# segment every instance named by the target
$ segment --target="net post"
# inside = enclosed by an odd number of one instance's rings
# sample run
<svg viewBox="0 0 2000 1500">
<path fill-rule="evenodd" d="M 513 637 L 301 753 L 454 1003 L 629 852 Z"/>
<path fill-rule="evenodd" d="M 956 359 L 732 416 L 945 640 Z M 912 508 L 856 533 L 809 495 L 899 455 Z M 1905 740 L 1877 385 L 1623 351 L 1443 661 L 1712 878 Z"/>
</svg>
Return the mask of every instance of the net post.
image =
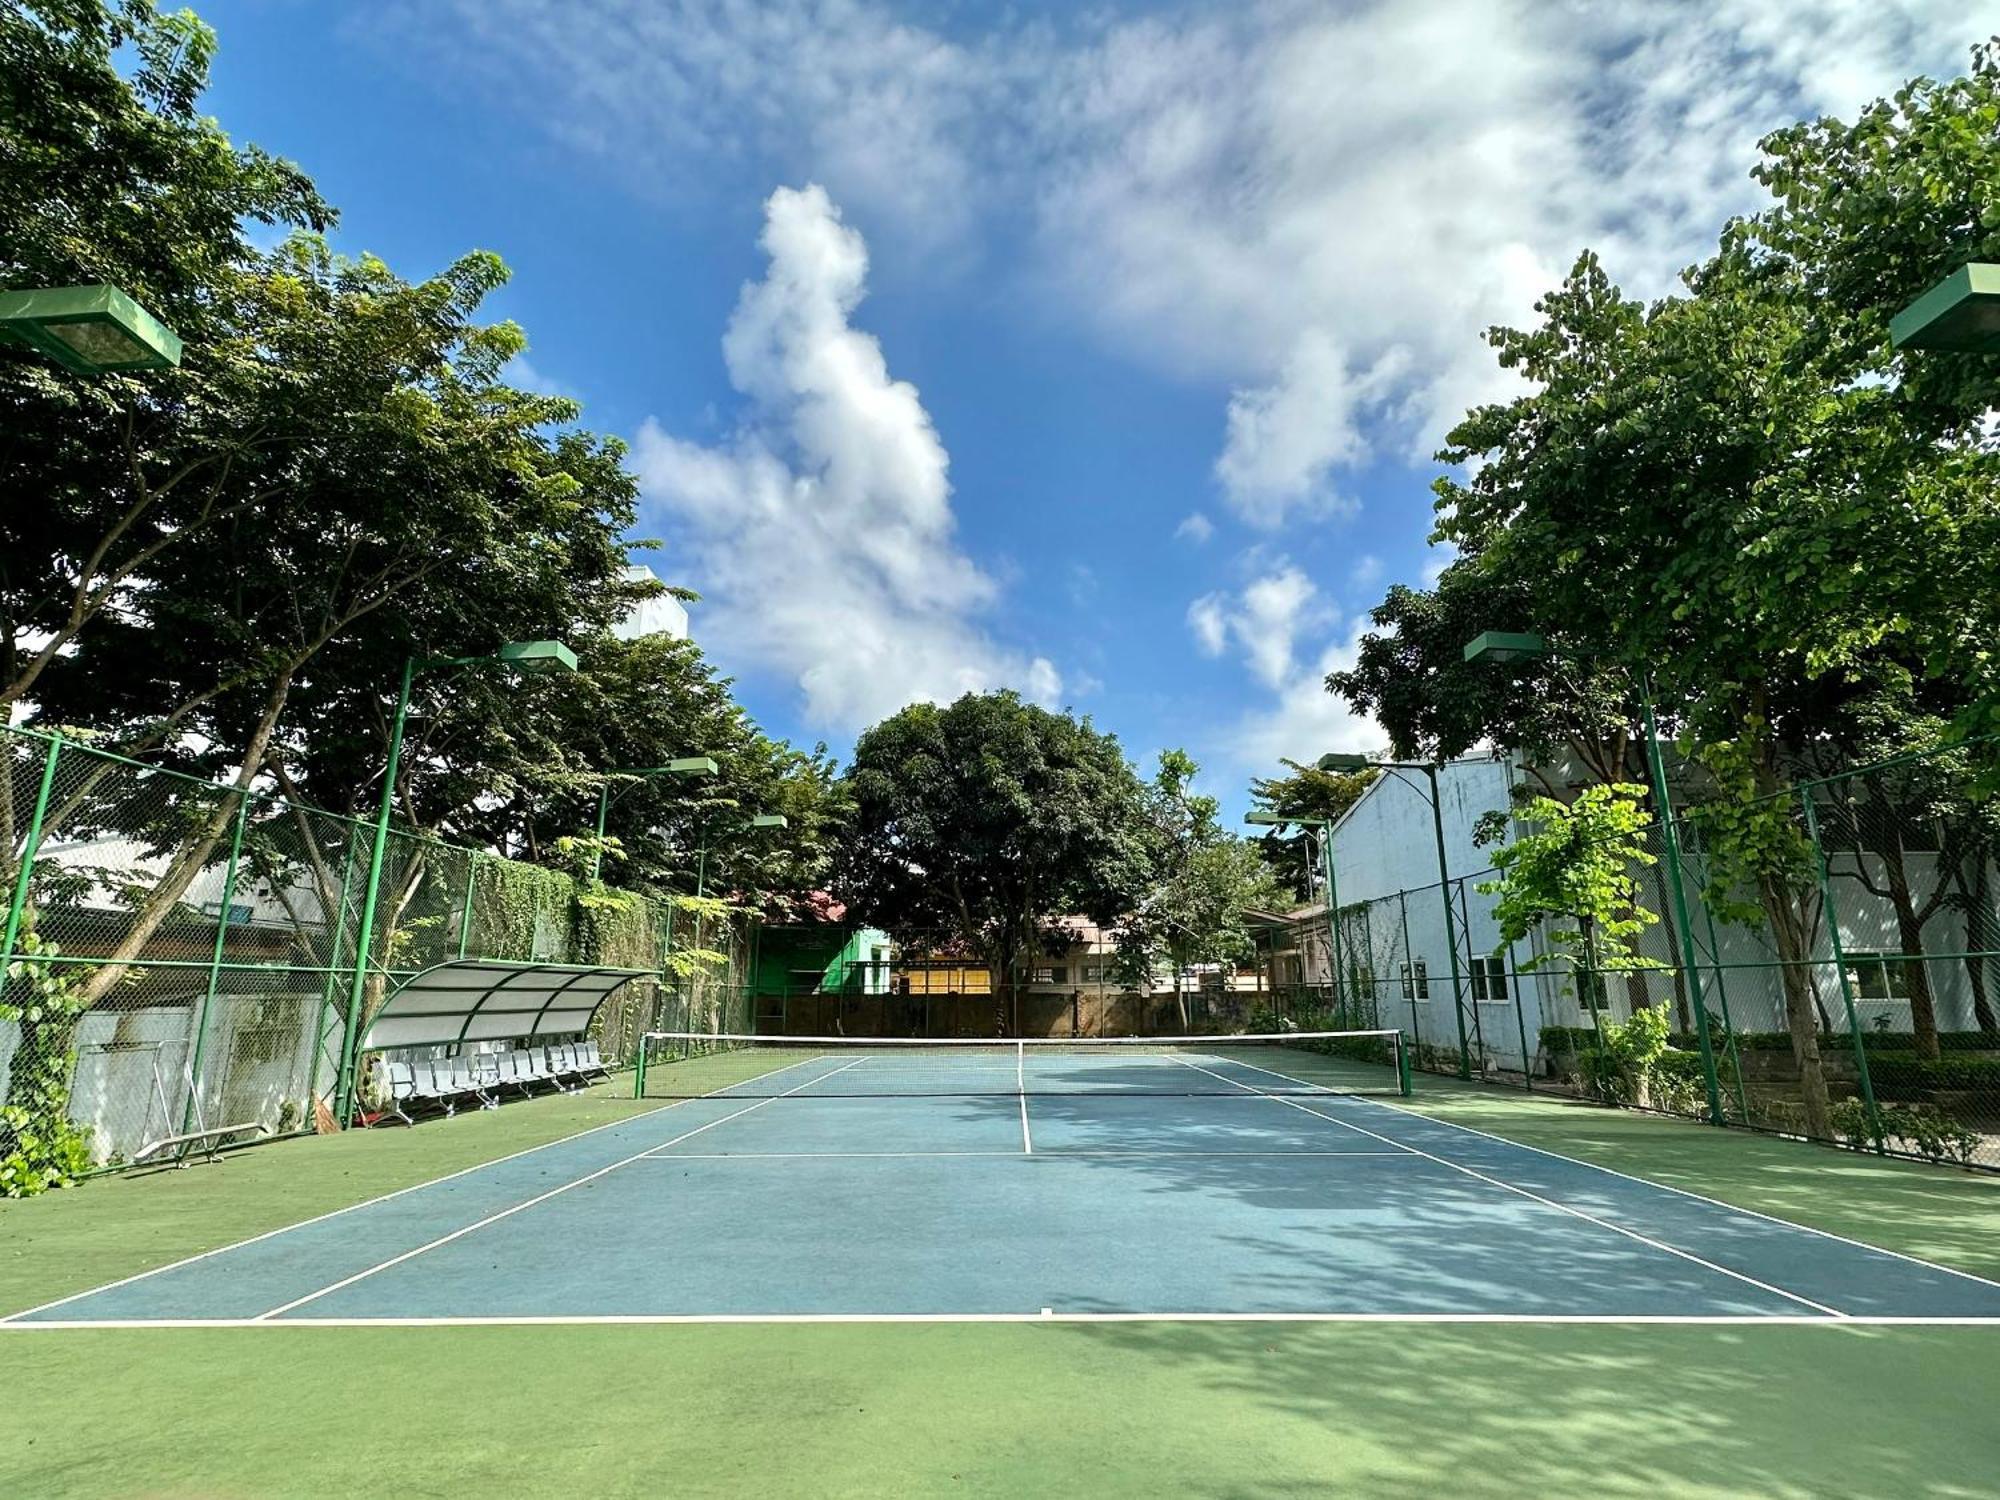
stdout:
<svg viewBox="0 0 2000 1500">
<path fill-rule="evenodd" d="M 1393 1032 L 1398 1080 L 1398 1090 L 1401 1097 L 1408 1098 L 1413 1097 L 1413 1085 L 1410 1056 L 1410 1048 L 1405 1043 L 1400 1031 Z"/>
<path fill-rule="evenodd" d="M 634 1078 L 634 1092 L 633 1096 L 635 1100 L 644 1098 L 645 1083 L 648 1052 L 648 1033 L 642 1031 L 639 1041 Z"/>
</svg>

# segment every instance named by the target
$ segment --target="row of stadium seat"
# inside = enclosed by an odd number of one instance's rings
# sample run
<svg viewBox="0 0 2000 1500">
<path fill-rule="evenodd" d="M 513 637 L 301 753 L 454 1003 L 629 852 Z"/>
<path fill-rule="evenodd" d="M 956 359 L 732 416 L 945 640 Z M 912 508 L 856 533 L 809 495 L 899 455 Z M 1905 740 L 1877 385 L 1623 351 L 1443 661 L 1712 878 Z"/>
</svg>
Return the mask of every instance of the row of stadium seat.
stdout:
<svg viewBox="0 0 2000 1500">
<path fill-rule="evenodd" d="M 610 1076 L 595 1039 L 581 1042 L 412 1062 L 375 1058 L 377 1092 L 387 1103 L 381 1119 L 393 1117 L 414 1125 L 409 1109 L 436 1106 L 449 1118 L 463 1104 L 497 1109 L 503 1089 L 516 1088 L 526 1097 L 542 1084 L 573 1093 L 592 1080 Z"/>
</svg>

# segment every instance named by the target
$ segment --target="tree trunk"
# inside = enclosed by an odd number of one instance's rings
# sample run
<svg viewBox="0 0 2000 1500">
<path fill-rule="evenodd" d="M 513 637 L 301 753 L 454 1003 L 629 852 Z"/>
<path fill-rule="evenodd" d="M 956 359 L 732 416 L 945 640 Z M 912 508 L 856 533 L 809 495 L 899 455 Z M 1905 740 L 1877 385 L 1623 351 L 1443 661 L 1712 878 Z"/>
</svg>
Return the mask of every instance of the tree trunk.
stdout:
<svg viewBox="0 0 2000 1500">
<path fill-rule="evenodd" d="M 1923 1058 L 1934 1060 L 1941 1056 L 1934 999 L 1924 949 L 1922 933 L 1923 923 L 1911 896 L 1906 865 L 1899 845 L 1882 850 L 1891 901 L 1896 915 L 1903 966 L 1908 983 L 1915 1051 Z M 1885 843 L 1896 845 L 1893 837 Z"/>
<path fill-rule="evenodd" d="M 1760 892 L 1779 956 L 1789 1034 L 1800 1083 L 1805 1133 L 1816 1139 L 1832 1139 L 1830 1104 L 1819 1045 L 1819 1016 L 1810 968 L 1811 958 L 1802 939 L 1794 894 L 1781 879 L 1766 877 L 1760 880 Z"/>
<path fill-rule="evenodd" d="M 194 834 L 176 852 L 163 876 L 142 902 L 132 926 L 105 963 L 93 971 L 79 992 L 84 1008 L 96 1005 L 125 979 L 131 962 L 137 958 L 207 864 L 259 773 L 275 726 L 288 696 L 291 678 L 289 673 L 275 683 L 245 750 L 242 766 L 228 792 L 206 816 Z"/>
</svg>

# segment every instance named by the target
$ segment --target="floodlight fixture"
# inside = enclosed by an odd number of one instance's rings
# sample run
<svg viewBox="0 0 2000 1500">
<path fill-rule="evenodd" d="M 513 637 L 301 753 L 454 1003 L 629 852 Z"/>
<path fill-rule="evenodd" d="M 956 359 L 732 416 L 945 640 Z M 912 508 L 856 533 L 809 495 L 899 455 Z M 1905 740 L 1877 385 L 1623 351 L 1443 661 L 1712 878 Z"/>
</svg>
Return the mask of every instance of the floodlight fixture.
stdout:
<svg viewBox="0 0 2000 1500">
<path fill-rule="evenodd" d="M 2000 263 L 1967 263 L 1935 285 L 1890 319 L 1890 335 L 1895 348 L 1983 355 L 2000 355 Z"/>
<path fill-rule="evenodd" d="M 1537 634 L 1486 630 L 1464 646 L 1463 658 L 1466 663 L 1516 663 L 1538 658 L 1547 654 L 1548 648 L 1545 639 Z"/>
<path fill-rule="evenodd" d="M 525 675 L 558 675 L 573 674 L 578 671 L 578 660 L 574 652 L 561 641 L 545 640 L 529 642 L 510 642 L 502 645 L 495 654 L 495 659 Z"/>
<path fill-rule="evenodd" d="M 788 828 L 788 818 L 781 814 L 758 814 L 749 819 L 745 826 L 752 829 L 769 828 Z"/>
<path fill-rule="evenodd" d="M 115 285 L 101 284 L 0 292 L 0 339 L 28 345 L 76 374 L 126 373 L 179 366 L 183 347 L 181 337 Z"/>
<path fill-rule="evenodd" d="M 1321 756 L 1316 764 L 1318 769 L 1323 772 L 1353 772 L 1368 769 L 1374 764 L 1368 756 L 1354 753 L 1333 752 Z"/>
<path fill-rule="evenodd" d="M 1284 826 L 1292 820 L 1277 813 L 1259 810 L 1246 813 L 1244 820 L 1246 824 L 1262 826 Z"/>
</svg>

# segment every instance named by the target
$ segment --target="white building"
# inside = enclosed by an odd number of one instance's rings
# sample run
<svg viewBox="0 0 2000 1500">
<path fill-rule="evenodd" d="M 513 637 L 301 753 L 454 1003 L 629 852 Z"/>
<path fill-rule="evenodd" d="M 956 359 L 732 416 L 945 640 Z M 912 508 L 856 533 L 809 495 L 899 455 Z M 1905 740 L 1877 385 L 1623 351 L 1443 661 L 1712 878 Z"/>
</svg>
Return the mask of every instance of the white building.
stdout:
<svg viewBox="0 0 2000 1500">
<path fill-rule="evenodd" d="M 665 634 L 674 639 L 687 639 L 689 635 L 689 620 L 685 605 L 670 595 L 662 594 L 635 604 L 612 630 L 618 638 L 629 640 L 653 634 Z M 628 582 L 660 582 L 650 567 L 632 564 L 621 571 Z"/>
</svg>

